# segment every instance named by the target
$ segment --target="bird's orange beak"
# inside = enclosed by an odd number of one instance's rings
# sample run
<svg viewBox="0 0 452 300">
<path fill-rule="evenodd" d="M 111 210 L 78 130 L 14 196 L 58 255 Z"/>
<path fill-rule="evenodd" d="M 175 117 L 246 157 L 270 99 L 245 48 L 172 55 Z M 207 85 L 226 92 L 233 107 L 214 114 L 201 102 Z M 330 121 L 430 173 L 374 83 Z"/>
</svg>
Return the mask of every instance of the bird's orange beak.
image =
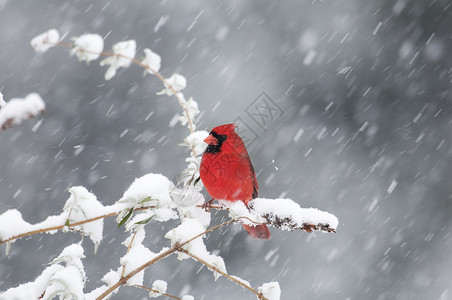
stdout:
<svg viewBox="0 0 452 300">
<path fill-rule="evenodd" d="M 218 141 L 214 136 L 210 135 L 205 139 L 204 138 L 204 142 L 208 144 L 209 145 L 217 145 L 218 143 Z"/>
</svg>

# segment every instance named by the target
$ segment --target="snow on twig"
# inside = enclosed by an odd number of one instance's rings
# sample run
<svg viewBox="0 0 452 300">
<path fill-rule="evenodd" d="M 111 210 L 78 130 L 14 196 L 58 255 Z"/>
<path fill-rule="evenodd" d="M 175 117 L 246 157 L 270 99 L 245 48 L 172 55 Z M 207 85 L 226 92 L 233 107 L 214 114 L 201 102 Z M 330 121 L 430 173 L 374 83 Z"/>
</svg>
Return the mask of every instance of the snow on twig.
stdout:
<svg viewBox="0 0 452 300">
<path fill-rule="evenodd" d="M 4 130 L 8 128 L 20 125 L 23 121 L 30 118 L 35 117 L 45 111 L 45 104 L 41 97 L 36 93 L 32 93 L 23 98 L 16 98 L 12 99 L 5 103 L 2 96 L 0 99 L 0 131 Z"/>
<path fill-rule="evenodd" d="M 83 288 L 86 280 L 85 273 L 81 259 L 84 258 L 84 250 L 80 245 L 72 244 L 64 249 L 59 256 L 52 261 L 52 265 L 48 267 L 37 277 L 35 281 L 23 284 L 9 289 L 3 293 L 0 293 L 0 299 L 52 299 L 57 296 L 61 299 L 83 299 Z"/>
<path fill-rule="evenodd" d="M 254 225 L 264 223 L 282 230 L 288 230 L 290 231 L 299 229 L 309 232 L 315 230 L 327 232 L 335 232 L 338 225 L 338 218 L 332 214 L 313 208 L 301 208 L 297 203 L 290 199 L 274 199 L 256 198 L 249 202 L 248 208 L 244 205 L 242 201 L 233 202 L 219 201 L 222 207 L 229 209 L 230 217 L 234 219 L 241 219 L 242 222 L 249 225 Z"/>
<path fill-rule="evenodd" d="M 144 48 L 145 57 L 141 60 L 135 59 L 136 49 L 137 48 L 135 40 L 130 40 L 121 42 L 114 44 L 112 52 L 103 52 L 103 42 L 98 34 L 85 34 L 79 37 L 73 38 L 74 44 L 59 41 L 59 34 L 57 30 L 52 29 L 34 38 L 31 43 L 34 49 L 38 52 L 45 52 L 50 48 L 56 46 L 63 46 L 71 49 L 71 55 L 76 55 L 80 61 L 83 60 L 89 62 L 96 59 L 101 56 L 107 57 L 99 63 L 102 66 L 108 66 L 105 76 L 106 81 L 112 79 L 119 68 L 127 68 L 133 63 L 145 69 L 145 73 L 153 74 L 164 84 L 165 88 L 160 93 L 166 94 L 170 96 L 174 95 L 178 101 L 184 112 L 184 116 L 180 117 L 179 120 L 183 126 L 187 124 L 191 134 L 195 131 L 194 119 L 199 113 L 198 104 L 190 97 L 188 102 L 181 91 L 186 87 L 186 81 L 185 77 L 179 74 L 174 74 L 168 78 L 164 78 L 159 72 L 161 65 L 161 57 L 148 48 Z M 193 156 L 196 156 L 196 152 L 193 147 Z"/>
</svg>

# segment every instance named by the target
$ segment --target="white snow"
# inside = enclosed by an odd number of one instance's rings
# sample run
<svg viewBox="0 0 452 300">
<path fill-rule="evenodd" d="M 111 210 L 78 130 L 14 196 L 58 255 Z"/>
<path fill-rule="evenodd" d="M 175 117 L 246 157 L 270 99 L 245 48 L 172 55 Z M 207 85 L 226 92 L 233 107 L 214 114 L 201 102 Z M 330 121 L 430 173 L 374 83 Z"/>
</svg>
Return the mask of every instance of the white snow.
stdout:
<svg viewBox="0 0 452 300">
<path fill-rule="evenodd" d="M 393 192 L 396 187 L 398 183 L 396 180 L 392 180 L 391 184 L 390 185 L 387 190 L 387 193 L 390 194 Z"/>
<path fill-rule="evenodd" d="M 203 224 L 199 220 L 191 218 L 185 218 L 182 222 L 177 228 L 173 229 L 166 234 L 165 237 L 171 240 L 171 246 L 183 243 L 192 238 L 205 231 Z M 226 269 L 223 259 L 217 255 L 211 254 L 207 251 L 206 247 L 203 241 L 204 235 L 182 246 L 182 248 L 202 259 L 214 267 L 223 272 L 227 274 Z M 180 252 L 178 254 L 178 259 L 181 260 L 189 258 L 187 254 Z M 216 281 L 222 274 L 212 270 L 214 272 L 214 277 Z"/>
<path fill-rule="evenodd" d="M 133 207 L 136 205 L 140 205 L 144 204 L 149 205 L 155 205 L 156 207 L 175 208 L 176 206 L 171 199 L 169 192 L 172 187 L 172 183 L 168 179 L 168 178 L 160 174 L 149 173 L 139 178 L 136 178 L 130 186 L 124 193 L 121 199 L 116 202 L 119 203 L 129 203 L 129 207 Z"/>
<path fill-rule="evenodd" d="M 121 277 L 121 272 L 119 271 L 110 270 L 108 273 L 103 276 L 102 281 L 107 284 L 106 285 L 99 287 L 95 289 L 89 293 L 85 294 L 84 300 L 94 300 L 98 297 L 110 287 L 119 281 Z M 117 292 L 118 290 L 117 288 L 116 290 L 112 292 L 112 294 Z"/>
<path fill-rule="evenodd" d="M 263 296 L 269 300 L 279 300 L 281 295 L 281 290 L 278 282 L 272 282 L 268 283 L 264 283 L 262 286 L 258 287 L 258 291 L 263 294 Z"/>
<path fill-rule="evenodd" d="M 9 299 L 20 300 L 38 299 L 49 284 L 50 279 L 55 273 L 64 268 L 60 265 L 53 265 L 46 268 L 35 280 L 9 289 L 3 293 L 0 293 L 0 299 L 5 300 Z"/>
<path fill-rule="evenodd" d="M 161 58 L 158 54 L 154 53 L 151 49 L 147 48 L 145 50 L 144 48 L 145 57 L 142 62 L 142 63 L 152 70 L 145 70 L 144 74 L 148 73 L 154 76 L 154 72 L 159 72 L 161 65 Z"/>
<path fill-rule="evenodd" d="M 41 113 L 45 110 L 45 104 L 41 97 L 36 93 L 32 93 L 23 98 L 16 98 L 12 99 L 6 103 L 6 105 L 2 103 L 3 106 L 0 111 L 0 129 L 4 129 L 9 127 L 16 126 L 20 124 L 25 120 L 31 117 L 33 117 Z"/>
<path fill-rule="evenodd" d="M 0 110 L 4 107 L 6 106 L 6 102 L 4 100 L 3 95 L 0 91 Z"/>
<path fill-rule="evenodd" d="M 169 18 L 169 16 L 167 15 L 163 15 L 165 16 L 161 16 L 154 28 L 154 32 L 157 33 L 160 29 L 162 27 L 168 22 Z"/>
<path fill-rule="evenodd" d="M 2 294 L 0 294 L 0 299 L 15 299 L 19 300 L 38 299 L 45 292 L 43 299 L 52 299 L 57 296 L 62 299 L 84 299 L 83 294 L 83 288 L 86 278 L 81 259 L 84 258 L 83 249 L 79 244 L 72 244 L 64 249 L 60 255 L 53 261 L 51 266 L 47 267 L 34 281 L 11 288 Z"/>
<path fill-rule="evenodd" d="M 3 224 L 0 228 L 0 239 L 5 240 L 23 233 L 31 231 L 38 230 L 45 228 L 57 226 L 64 224 L 67 218 L 67 214 L 65 211 L 63 214 L 55 216 L 49 216 L 45 221 L 35 224 L 31 224 L 23 220 L 21 214 L 18 210 L 14 209 L 10 209 L 0 215 L 0 224 Z M 53 234 L 58 231 L 50 231 L 45 233 Z"/>
<path fill-rule="evenodd" d="M 375 28 L 372 33 L 372 35 L 376 35 L 383 23 L 380 21 Z"/>
<path fill-rule="evenodd" d="M 307 54 L 304 59 L 303 62 L 304 65 L 310 65 L 314 60 L 317 54 L 317 52 L 311 49 Z"/>
<path fill-rule="evenodd" d="M 188 183 L 193 184 L 194 184 L 194 181 L 190 182 L 190 180 L 195 180 L 200 177 L 199 173 L 199 169 L 201 161 L 201 156 L 197 156 L 197 157 L 190 156 L 185 159 L 185 161 L 189 164 L 186 168 L 182 173 L 182 179 L 184 183 L 184 186 L 188 186 Z M 202 186 L 202 181 L 200 181 L 195 185 L 198 186 Z"/>
<path fill-rule="evenodd" d="M 121 67 L 127 68 L 131 64 L 132 60 L 135 56 L 136 48 L 136 44 L 135 40 L 130 40 L 126 41 L 120 42 L 112 46 L 114 55 L 106 58 L 100 62 L 100 66 L 109 66 L 106 72 L 105 76 L 105 80 L 109 80 L 115 76 L 117 70 Z"/>
<path fill-rule="evenodd" d="M 189 295 L 184 295 L 181 300 L 194 300 L 195 298 L 193 296 Z"/>
<path fill-rule="evenodd" d="M 158 292 L 151 291 L 150 293 L 149 291 L 149 295 L 151 298 L 155 298 L 157 297 L 162 295 L 160 294 L 166 293 L 167 289 L 167 282 L 162 280 L 155 280 L 152 286 L 153 291 L 154 290 Z"/>
<path fill-rule="evenodd" d="M 127 222 L 127 229 L 129 230 L 137 227 L 136 222 L 140 222 L 152 217 L 152 219 L 159 221 L 165 221 L 178 217 L 172 209 L 176 208 L 176 204 L 172 200 L 170 196 L 170 192 L 173 188 L 173 184 L 164 176 L 160 174 L 149 173 L 139 178 L 137 178 L 125 192 L 122 198 L 115 203 L 115 205 L 125 205 L 121 208 L 122 212 L 117 217 L 118 224 L 130 210 L 132 207 L 134 209 L 146 206 L 156 206 L 149 211 L 146 211 L 141 214 L 136 216 Z"/>
<path fill-rule="evenodd" d="M 31 46 L 38 52 L 44 52 L 51 48 L 52 47 L 56 46 L 56 43 L 58 43 L 60 37 L 59 32 L 55 29 L 51 29 L 35 37 L 31 40 Z"/>
<path fill-rule="evenodd" d="M 251 286 L 251 284 L 247 281 L 239 277 L 234 275 L 230 275 L 231 277 L 242 283 L 246 285 Z"/>
<path fill-rule="evenodd" d="M 297 142 L 304 132 L 304 131 L 301 127 L 296 134 L 293 139 L 296 143 Z"/>
<path fill-rule="evenodd" d="M 191 149 L 192 148 L 194 148 L 195 152 L 199 155 L 203 153 L 207 146 L 208 145 L 202 141 L 210 134 L 206 131 L 202 130 L 203 131 L 196 131 L 192 133 L 187 137 L 184 140 L 184 145 Z"/>
<path fill-rule="evenodd" d="M 132 247 L 129 252 L 120 259 L 121 265 L 125 266 L 125 270 L 124 274 L 126 275 L 139 267 L 158 255 L 154 253 L 140 243 Z M 144 270 L 135 275 L 127 281 L 127 285 L 142 285 L 144 276 Z"/>
<path fill-rule="evenodd" d="M 196 116 L 200 113 L 197 102 L 192 99 L 194 98 L 190 97 L 188 101 L 183 101 L 183 105 L 184 109 L 188 112 L 189 117 L 192 122 L 193 129 L 195 129 L 195 125 L 193 124 Z M 184 112 L 180 118 L 179 116 L 179 120 L 184 127 L 188 122 L 188 119 L 185 112 Z M 177 93 L 180 94 L 182 93 Z"/>
<path fill-rule="evenodd" d="M 257 223 L 266 223 L 270 221 L 268 225 L 275 226 L 283 230 L 290 230 L 299 229 L 306 225 L 328 225 L 329 228 L 335 230 L 338 225 L 338 221 L 337 217 L 329 213 L 313 208 L 301 208 L 297 203 L 290 199 L 273 199 L 257 198 L 249 202 L 249 206 L 252 207 L 251 212 L 246 208 L 242 201 L 231 202 L 227 201 L 219 201 L 221 205 L 229 208 L 229 214 L 232 219 L 239 219 L 244 223 L 250 225 Z"/>
<path fill-rule="evenodd" d="M 169 78 L 165 78 L 165 89 L 164 89 L 157 93 L 157 95 L 168 94 L 166 95 L 171 96 L 174 94 L 170 87 L 176 92 L 179 92 L 185 88 L 187 83 L 185 77 L 179 74 L 174 74 Z"/>
<path fill-rule="evenodd" d="M 87 63 L 98 58 L 99 58 L 100 54 L 103 50 L 104 44 L 104 40 L 100 35 L 96 34 L 85 34 L 78 37 L 72 38 L 74 42 L 74 46 L 71 50 L 71 56 L 76 55 L 79 61 L 84 61 Z"/>
<path fill-rule="evenodd" d="M 89 192 L 81 186 L 70 187 L 69 192 L 72 194 L 65 204 L 63 210 L 67 212 L 69 223 L 75 223 L 96 217 L 103 211 L 104 207 L 97 199 L 95 195 Z M 71 226 L 76 230 L 81 231 L 84 235 L 88 235 L 95 245 L 98 245 L 102 239 L 103 235 L 103 218 L 95 221 L 76 226 Z"/>
</svg>

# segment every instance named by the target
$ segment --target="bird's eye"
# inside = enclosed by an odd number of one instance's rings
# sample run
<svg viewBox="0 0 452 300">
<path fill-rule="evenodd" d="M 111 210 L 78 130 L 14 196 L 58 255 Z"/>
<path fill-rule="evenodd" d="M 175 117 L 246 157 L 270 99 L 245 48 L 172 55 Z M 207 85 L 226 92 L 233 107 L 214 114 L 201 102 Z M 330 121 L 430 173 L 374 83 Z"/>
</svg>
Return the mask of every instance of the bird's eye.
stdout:
<svg viewBox="0 0 452 300">
<path fill-rule="evenodd" d="M 217 138 L 220 143 L 221 143 L 227 140 L 227 135 L 218 135 L 218 138 Z"/>
</svg>

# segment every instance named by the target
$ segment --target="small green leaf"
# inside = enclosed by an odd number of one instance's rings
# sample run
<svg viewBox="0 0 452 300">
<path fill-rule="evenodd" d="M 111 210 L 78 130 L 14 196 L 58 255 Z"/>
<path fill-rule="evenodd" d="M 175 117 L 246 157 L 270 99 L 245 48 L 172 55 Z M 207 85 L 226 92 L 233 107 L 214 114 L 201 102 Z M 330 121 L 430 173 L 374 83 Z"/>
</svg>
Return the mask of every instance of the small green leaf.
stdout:
<svg viewBox="0 0 452 300">
<path fill-rule="evenodd" d="M 151 196 L 150 196 L 145 198 L 140 202 L 142 203 L 154 200 L 154 198 L 153 200 Z"/>
<path fill-rule="evenodd" d="M 202 178 L 199 177 L 195 180 L 194 185 L 195 187 L 196 185 L 200 180 Z"/>
<path fill-rule="evenodd" d="M 149 223 L 153 218 L 153 216 L 150 217 L 146 219 L 135 223 L 136 224 L 142 225 L 145 224 Z"/>
<path fill-rule="evenodd" d="M 65 223 L 65 226 L 68 227 L 69 227 L 70 223 L 69 219 L 67 219 Z"/>
<path fill-rule="evenodd" d="M 133 212 L 133 208 L 131 208 L 129 212 L 125 215 L 118 225 L 117 228 L 121 227 L 131 216 Z"/>
</svg>

